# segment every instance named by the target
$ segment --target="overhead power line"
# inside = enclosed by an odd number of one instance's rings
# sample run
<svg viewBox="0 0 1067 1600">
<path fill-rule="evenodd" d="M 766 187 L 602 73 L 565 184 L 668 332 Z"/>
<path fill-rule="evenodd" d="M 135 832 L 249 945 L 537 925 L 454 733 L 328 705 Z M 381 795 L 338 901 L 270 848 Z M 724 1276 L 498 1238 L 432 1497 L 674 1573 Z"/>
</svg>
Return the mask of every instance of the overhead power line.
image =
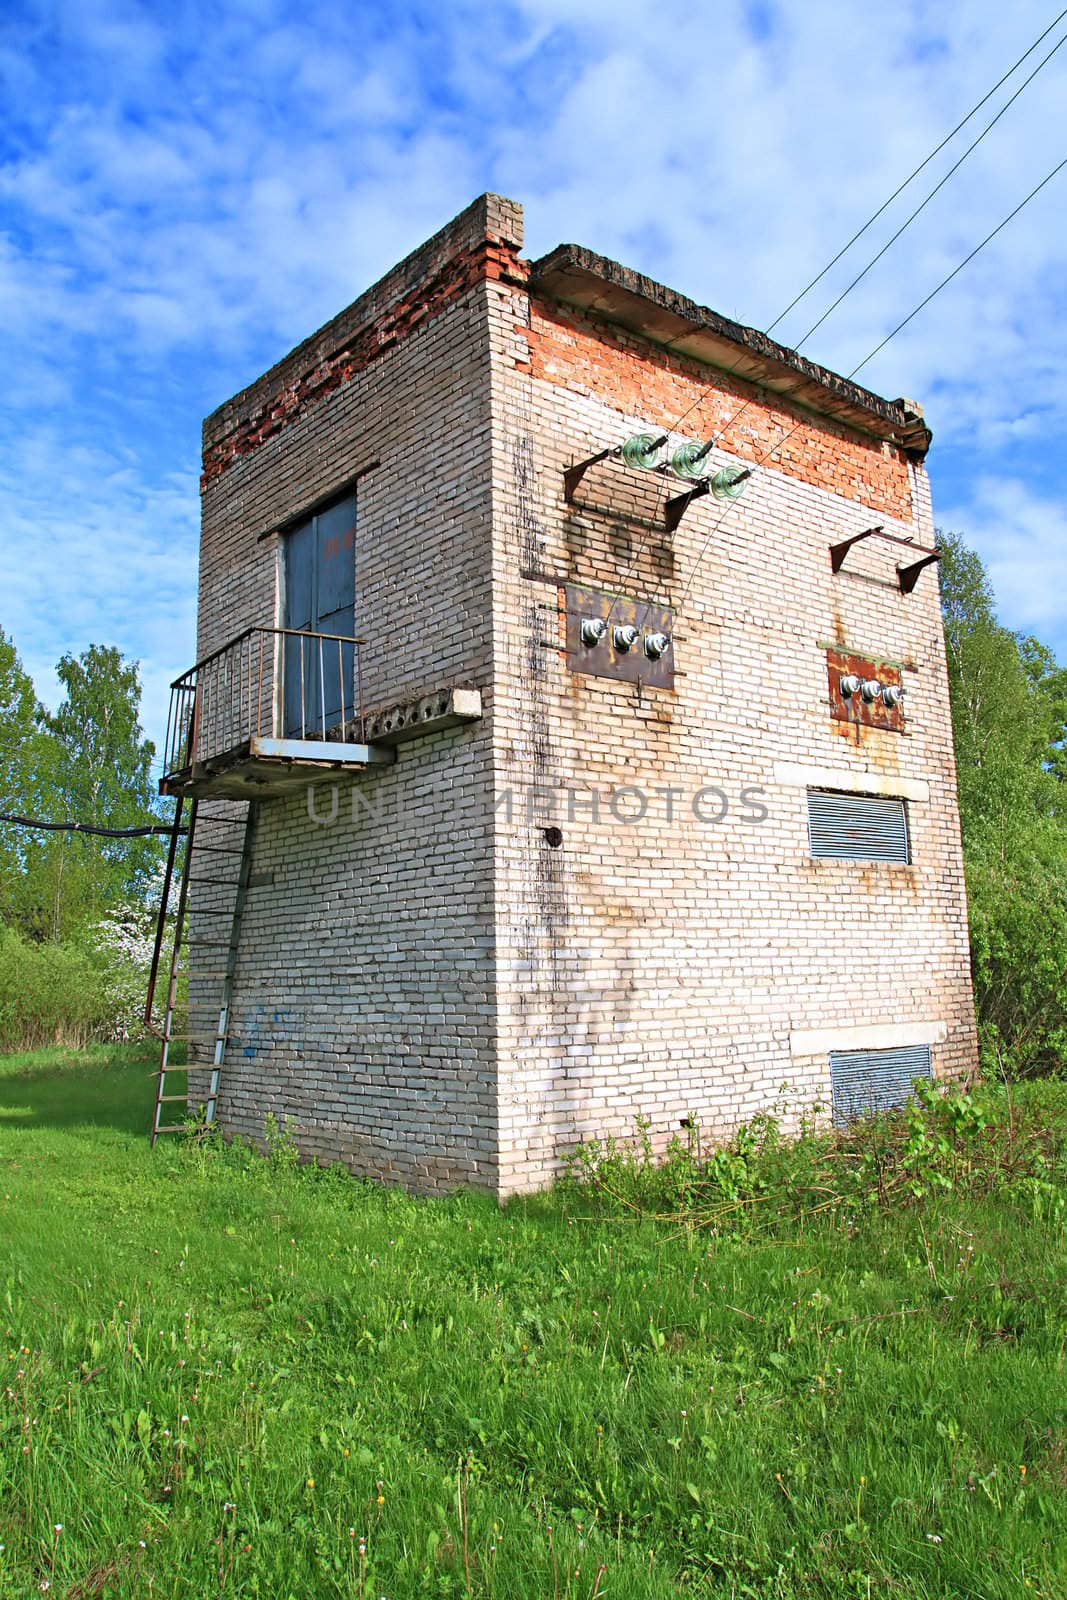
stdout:
<svg viewBox="0 0 1067 1600">
<path fill-rule="evenodd" d="M 867 231 L 909 185 L 987 102 L 1067 15 L 1065 7 L 1013 64 L 894 191 L 826 265 L 769 325 L 765 332 L 771 332 Z M 1024 81 L 923 201 L 795 346 L 798 350 L 885 254 L 984 138 L 1067 39 L 1066 33 Z M 612 613 L 631 572 L 635 570 L 647 542 L 647 529 L 619 582 L 620 588 L 612 603 Z M 704 397 L 721 379 L 717 379 L 701 388 L 691 403 L 675 421 L 669 431 L 674 433 L 696 408 Z M 721 440 L 752 402 L 751 398 L 741 405 L 707 442 L 708 449 Z M 726 370 L 726 377 L 738 371 L 738 362 Z M 665 478 L 662 499 L 665 506 L 668 490 Z M 778 449 L 790 435 L 794 429 L 778 441 Z M 677 341 L 672 340 L 664 347 L 668 349 Z M 865 365 L 877 351 L 860 364 Z"/>
<path fill-rule="evenodd" d="M 796 346 L 799 350 L 887 252 L 950 179 L 1052 57 L 1067 41 L 1066 32 L 1011 96 L 928 194 L 831 304 L 803 335 Z"/>
<path fill-rule="evenodd" d="M 51 822 L 4 812 L 0 814 L 0 822 L 51 832 L 73 832 L 94 836 L 110 838 L 132 838 L 158 835 L 169 836 L 175 831 L 171 826 L 163 824 L 117 829 L 107 828 L 79 822 Z M 179 834 L 187 834 L 187 829 L 179 828 Z"/>
<path fill-rule="evenodd" d="M 1067 15 L 1065 7 L 1002 76 L 893 192 L 846 243 L 770 324 L 765 331 L 769 333 L 793 310 L 867 231 L 911 183 L 952 140 L 1043 41 L 1048 35 Z"/>
<path fill-rule="evenodd" d="M 979 244 L 975 246 L 943 280 L 847 375 L 851 379 L 866 365 L 950 282 L 963 270 L 985 246 L 1011 222 L 1033 198 L 1067 166 L 1066 156 L 1035 187 Z"/>
<path fill-rule="evenodd" d="M 950 283 L 1067 165 L 1066 156 L 959 262 L 914 309 L 894 327 L 846 376 L 850 380 L 860 371 Z M 689 593 L 697 571 L 711 540 L 738 501 L 730 501 L 707 535 L 693 564 L 689 579 L 676 608 L 679 612 Z M 798 423 L 754 463 L 754 468 L 761 466 L 781 449 L 787 441 L 805 423 Z"/>
<path fill-rule="evenodd" d="M 843 302 L 925 208 L 1066 41 L 1066 32 L 1028 76 L 924 199 L 819 318 L 796 343 L 794 348 L 799 352 L 810 337 Z M 957 126 L 863 226 L 801 294 L 765 330 L 770 332 L 862 235 L 913 179 L 1006 80 L 1067 13 L 1065 9 L 1015 64 Z M 700 403 L 706 393 L 716 385 L 712 382 L 704 386 L 673 425 L 671 431 L 676 431 Z M 725 435 L 752 402 L 750 398 L 727 420 L 708 443 L 709 448 Z M 737 371 L 739 362 L 727 370 L 728 377 Z"/>
</svg>

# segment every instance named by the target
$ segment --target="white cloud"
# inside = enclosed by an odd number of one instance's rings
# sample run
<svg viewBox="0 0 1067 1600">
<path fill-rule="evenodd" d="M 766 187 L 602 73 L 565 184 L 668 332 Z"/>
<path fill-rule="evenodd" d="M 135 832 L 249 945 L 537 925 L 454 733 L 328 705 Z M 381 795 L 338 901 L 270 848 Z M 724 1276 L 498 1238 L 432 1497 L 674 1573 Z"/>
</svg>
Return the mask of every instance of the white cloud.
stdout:
<svg viewBox="0 0 1067 1600">
<path fill-rule="evenodd" d="M 5 441 L 0 452 L 0 526 L 5 530 L 4 628 L 14 636 L 25 664 L 45 702 L 54 702 L 58 689 L 53 667 L 64 652 L 78 653 L 94 642 L 115 644 L 130 658 L 142 660 L 142 721 L 158 745 L 165 725 L 169 681 L 192 660 L 195 647 L 196 478 L 175 473 L 147 483 L 135 452 L 73 444 L 54 429 L 42 428 Z"/>
<path fill-rule="evenodd" d="M 991 580 L 1001 621 L 1012 630 L 1036 634 L 1042 641 L 1057 648 L 1058 657 L 1067 665 L 1067 627 L 1062 599 L 1067 590 L 1067 505 L 1062 498 L 1035 492 L 1025 481 L 1007 476 L 978 478 L 966 503 L 944 508 L 938 519 L 947 530 L 963 530 L 966 540 L 983 559 Z"/>
<path fill-rule="evenodd" d="M 158 684 L 191 661 L 195 557 L 195 430 L 200 417 L 324 320 L 486 187 L 524 201 L 531 255 L 571 238 L 619 259 L 740 320 L 764 326 L 1049 21 L 1035 0 L 1004 10 L 973 0 L 942 16 L 917 0 L 886 10 L 830 0 L 790 6 L 729 1 L 672 15 L 648 0 L 526 0 L 489 9 L 458 0 L 390 12 L 313 0 L 299 17 L 275 0 L 241 0 L 221 10 L 196 1 L 167 15 L 127 0 L 93 0 L 57 12 L 21 0 L 0 51 L 11 134 L 0 161 L 0 312 L 8 360 L 0 411 L 0 529 L 15 566 L 1 619 L 42 675 L 62 650 L 104 637 L 143 659 L 153 707 L 162 704 Z M 871 387 L 924 400 L 949 481 L 988 484 L 946 512 L 990 557 L 1006 614 L 1054 631 L 1063 507 L 1054 473 L 1036 479 L 1027 466 L 1055 452 L 1067 419 L 1064 349 L 1065 178 L 1045 192 L 860 377 Z M 1067 87 L 1066 46 L 901 241 L 814 338 L 806 353 L 846 372 L 1038 181 L 1059 154 L 1049 146 Z M 788 339 L 802 333 L 955 157 L 960 140 L 778 330 Z M 998 495 L 998 457 L 1021 487 Z"/>
</svg>

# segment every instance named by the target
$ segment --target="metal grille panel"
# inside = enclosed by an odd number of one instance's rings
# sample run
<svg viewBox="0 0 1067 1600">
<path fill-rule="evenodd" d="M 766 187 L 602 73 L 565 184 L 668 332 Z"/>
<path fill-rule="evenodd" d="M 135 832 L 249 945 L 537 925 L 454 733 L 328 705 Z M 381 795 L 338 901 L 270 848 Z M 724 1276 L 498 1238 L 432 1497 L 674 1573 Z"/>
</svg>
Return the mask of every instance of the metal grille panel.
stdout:
<svg viewBox="0 0 1067 1600">
<path fill-rule="evenodd" d="M 910 862 L 911 856 L 906 803 L 902 799 L 816 790 L 808 790 L 808 819 L 811 857 L 863 861 Z"/>
<path fill-rule="evenodd" d="M 931 1051 L 929 1044 L 881 1049 L 830 1052 L 833 1125 L 840 1127 L 859 1117 L 899 1108 L 910 1099 L 913 1079 L 932 1077 Z"/>
</svg>

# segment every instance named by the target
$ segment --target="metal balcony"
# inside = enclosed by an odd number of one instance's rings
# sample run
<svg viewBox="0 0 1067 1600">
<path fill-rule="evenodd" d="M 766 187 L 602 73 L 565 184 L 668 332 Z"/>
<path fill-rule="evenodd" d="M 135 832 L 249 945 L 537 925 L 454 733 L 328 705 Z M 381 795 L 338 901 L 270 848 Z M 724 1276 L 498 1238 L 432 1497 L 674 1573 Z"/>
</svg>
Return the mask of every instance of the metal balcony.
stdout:
<svg viewBox="0 0 1067 1600">
<path fill-rule="evenodd" d="M 160 793 L 201 798 L 250 799 L 298 790 L 308 783 L 370 765 L 395 761 L 395 749 L 367 741 L 358 638 L 254 625 L 195 665 L 172 684 Z"/>
</svg>

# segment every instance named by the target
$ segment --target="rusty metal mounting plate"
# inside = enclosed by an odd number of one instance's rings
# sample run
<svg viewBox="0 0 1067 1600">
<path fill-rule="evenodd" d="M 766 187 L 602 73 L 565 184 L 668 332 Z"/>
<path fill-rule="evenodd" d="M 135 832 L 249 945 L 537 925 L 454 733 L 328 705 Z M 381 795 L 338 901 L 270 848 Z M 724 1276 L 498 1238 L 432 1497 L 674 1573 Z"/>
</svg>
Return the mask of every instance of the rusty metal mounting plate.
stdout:
<svg viewBox="0 0 1067 1600">
<path fill-rule="evenodd" d="M 863 680 L 876 680 L 884 686 L 902 687 L 902 675 L 899 666 L 881 659 L 838 648 L 828 648 L 826 653 L 831 717 L 836 721 L 854 723 L 887 731 L 904 732 L 905 722 L 902 705 L 887 707 L 881 698 L 868 703 L 859 692 L 849 697 L 841 695 L 840 684 L 841 676 L 852 675 Z"/>
<path fill-rule="evenodd" d="M 601 592 L 582 586 L 567 585 L 564 590 L 566 611 L 566 659 L 571 671 L 659 689 L 673 690 L 675 668 L 673 635 L 674 619 L 672 610 L 658 602 Z M 589 645 L 582 642 L 582 621 L 588 618 L 608 621 L 607 634 L 596 645 Z M 665 653 L 656 661 L 645 654 L 644 638 L 659 632 L 672 640 Z M 615 628 L 628 625 L 638 628 L 639 637 L 628 651 L 616 649 L 612 638 Z"/>
</svg>

